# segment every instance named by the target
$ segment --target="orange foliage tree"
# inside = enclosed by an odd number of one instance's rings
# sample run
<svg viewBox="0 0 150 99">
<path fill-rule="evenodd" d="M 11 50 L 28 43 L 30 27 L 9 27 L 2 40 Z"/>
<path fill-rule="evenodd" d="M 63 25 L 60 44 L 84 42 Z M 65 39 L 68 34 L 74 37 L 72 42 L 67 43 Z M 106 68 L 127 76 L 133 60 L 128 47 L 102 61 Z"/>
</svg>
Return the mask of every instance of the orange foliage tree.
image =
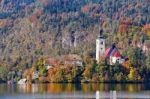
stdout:
<svg viewBox="0 0 150 99">
<path fill-rule="evenodd" d="M 129 25 L 132 25 L 132 20 L 129 18 L 125 18 L 121 19 L 119 24 L 118 31 L 120 33 L 127 33 Z"/>
<path fill-rule="evenodd" d="M 83 13 L 89 13 L 90 7 L 89 9 L 89 5 L 86 5 L 82 7 L 81 10 Z"/>
<path fill-rule="evenodd" d="M 145 32 L 149 37 L 150 35 L 150 24 L 147 24 L 143 26 L 142 31 Z"/>
</svg>

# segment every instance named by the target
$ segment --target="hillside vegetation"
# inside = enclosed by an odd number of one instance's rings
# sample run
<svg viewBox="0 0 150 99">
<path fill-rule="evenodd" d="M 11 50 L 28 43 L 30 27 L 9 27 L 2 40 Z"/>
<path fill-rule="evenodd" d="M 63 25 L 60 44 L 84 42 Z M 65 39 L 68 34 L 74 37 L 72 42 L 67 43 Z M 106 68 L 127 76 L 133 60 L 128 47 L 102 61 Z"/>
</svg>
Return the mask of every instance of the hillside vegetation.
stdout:
<svg viewBox="0 0 150 99">
<path fill-rule="evenodd" d="M 116 43 L 120 51 L 125 55 L 131 55 L 128 57 L 132 60 L 130 65 L 137 67 L 143 66 L 147 66 L 143 60 L 150 59 L 149 57 L 145 57 L 137 54 L 138 52 L 137 44 L 142 43 L 146 41 L 149 42 L 150 36 L 150 0 L 0 0 L 0 61 L 2 66 L 2 70 L 5 70 L 6 72 L 15 70 L 18 71 L 27 69 L 36 64 L 35 62 L 39 59 L 43 57 L 59 57 L 60 55 L 74 53 L 82 56 L 85 58 L 91 56 L 95 57 L 95 40 L 98 34 L 100 29 L 103 28 L 104 34 L 107 38 L 106 42 L 108 47 L 114 42 Z M 136 55 L 133 54 L 132 51 L 136 53 Z M 5 73 L 1 72 L 2 76 Z M 135 63 L 134 59 L 137 61 Z"/>
</svg>

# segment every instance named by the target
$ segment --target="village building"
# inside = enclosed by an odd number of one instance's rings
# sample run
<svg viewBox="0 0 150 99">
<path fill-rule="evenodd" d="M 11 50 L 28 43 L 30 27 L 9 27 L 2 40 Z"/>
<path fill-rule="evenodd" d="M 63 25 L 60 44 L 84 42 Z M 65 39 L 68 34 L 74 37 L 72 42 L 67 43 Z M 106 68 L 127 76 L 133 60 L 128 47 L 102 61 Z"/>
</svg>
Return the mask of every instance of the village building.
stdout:
<svg viewBox="0 0 150 99">
<path fill-rule="evenodd" d="M 119 52 L 115 52 L 111 57 L 110 55 L 110 63 L 113 64 L 117 63 L 121 64 L 126 61 L 125 60 L 122 56 L 121 56 Z"/>
<path fill-rule="evenodd" d="M 46 68 L 46 70 L 47 70 L 54 67 L 55 66 L 59 65 L 60 63 L 59 59 L 53 58 L 49 58 L 45 60 L 44 64 Z"/>
<path fill-rule="evenodd" d="M 148 55 L 148 52 L 150 48 L 150 41 L 145 41 L 142 47 L 142 50 L 144 54 Z"/>
<path fill-rule="evenodd" d="M 32 79 L 35 80 L 33 79 L 38 79 L 39 75 L 39 73 L 36 69 L 32 74 Z"/>
<path fill-rule="evenodd" d="M 83 66 L 83 62 L 81 57 L 78 55 L 74 54 L 70 54 L 68 55 L 63 55 L 62 57 L 62 61 L 64 65 L 71 66 Z"/>
<path fill-rule="evenodd" d="M 120 53 L 115 45 L 116 44 L 112 44 L 112 46 L 111 47 L 106 49 L 105 43 L 106 45 L 106 40 L 104 36 L 103 37 L 103 32 L 101 29 L 100 34 L 96 40 L 96 59 L 98 63 L 100 62 L 101 58 L 105 58 L 110 65 L 116 64 L 117 63 L 121 64 L 125 62 L 127 59 L 128 58 L 124 58 Z"/>
<path fill-rule="evenodd" d="M 143 54 L 145 54 L 147 57 L 148 53 L 149 49 L 150 51 L 150 40 L 146 40 L 142 43 L 137 43 L 137 45 L 136 46 L 142 50 Z"/>
<path fill-rule="evenodd" d="M 108 61 L 109 64 L 112 65 L 117 63 L 120 64 L 124 63 L 126 60 L 126 58 L 122 56 L 115 45 L 114 43 L 112 46 L 112 47 L 106 49 L 105 54 L 105 56 L 104 56 Z"/>
</svg>

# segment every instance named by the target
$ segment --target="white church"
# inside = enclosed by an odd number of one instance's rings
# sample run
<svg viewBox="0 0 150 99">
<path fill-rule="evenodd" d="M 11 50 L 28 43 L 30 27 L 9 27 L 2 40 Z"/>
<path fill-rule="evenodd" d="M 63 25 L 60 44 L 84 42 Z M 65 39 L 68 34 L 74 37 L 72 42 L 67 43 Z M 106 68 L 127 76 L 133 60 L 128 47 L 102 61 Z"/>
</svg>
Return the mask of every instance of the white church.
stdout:
<svg viewBox="0 0 150 99">
<path fill-rule="evenodd" d="M 117 63 L 121 64 L 125 62 L 127 59 L 128 58 L 123 57 L 119 52 L 115 45 L 116 44 L 112 44 L 112 46 L 108 48 L 106 48 L 106 39 L 103 35 L 103 31 L 101 30 L 99 35 L 97 39 L 96 40 L 96 59 L 97 63 L 99 63 L 101 59 L 101 58 L 105 58 L 108 62 L 110 65 L 116 64 Z"/>
</svg>

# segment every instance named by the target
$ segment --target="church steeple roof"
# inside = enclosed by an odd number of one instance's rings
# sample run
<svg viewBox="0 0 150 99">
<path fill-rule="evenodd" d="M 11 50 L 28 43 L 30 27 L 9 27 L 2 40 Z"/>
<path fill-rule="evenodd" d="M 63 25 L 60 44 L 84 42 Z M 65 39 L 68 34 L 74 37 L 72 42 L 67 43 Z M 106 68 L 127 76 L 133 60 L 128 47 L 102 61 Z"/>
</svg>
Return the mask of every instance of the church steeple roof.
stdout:
<svg viewBox="0 0 150 99">
<path fill-rule="evenodd" d="M 104 38 L 103 31 L 103 29 L 100 29 L 100 31 L 98 37 L 99 38 Z"/>
</svg>

